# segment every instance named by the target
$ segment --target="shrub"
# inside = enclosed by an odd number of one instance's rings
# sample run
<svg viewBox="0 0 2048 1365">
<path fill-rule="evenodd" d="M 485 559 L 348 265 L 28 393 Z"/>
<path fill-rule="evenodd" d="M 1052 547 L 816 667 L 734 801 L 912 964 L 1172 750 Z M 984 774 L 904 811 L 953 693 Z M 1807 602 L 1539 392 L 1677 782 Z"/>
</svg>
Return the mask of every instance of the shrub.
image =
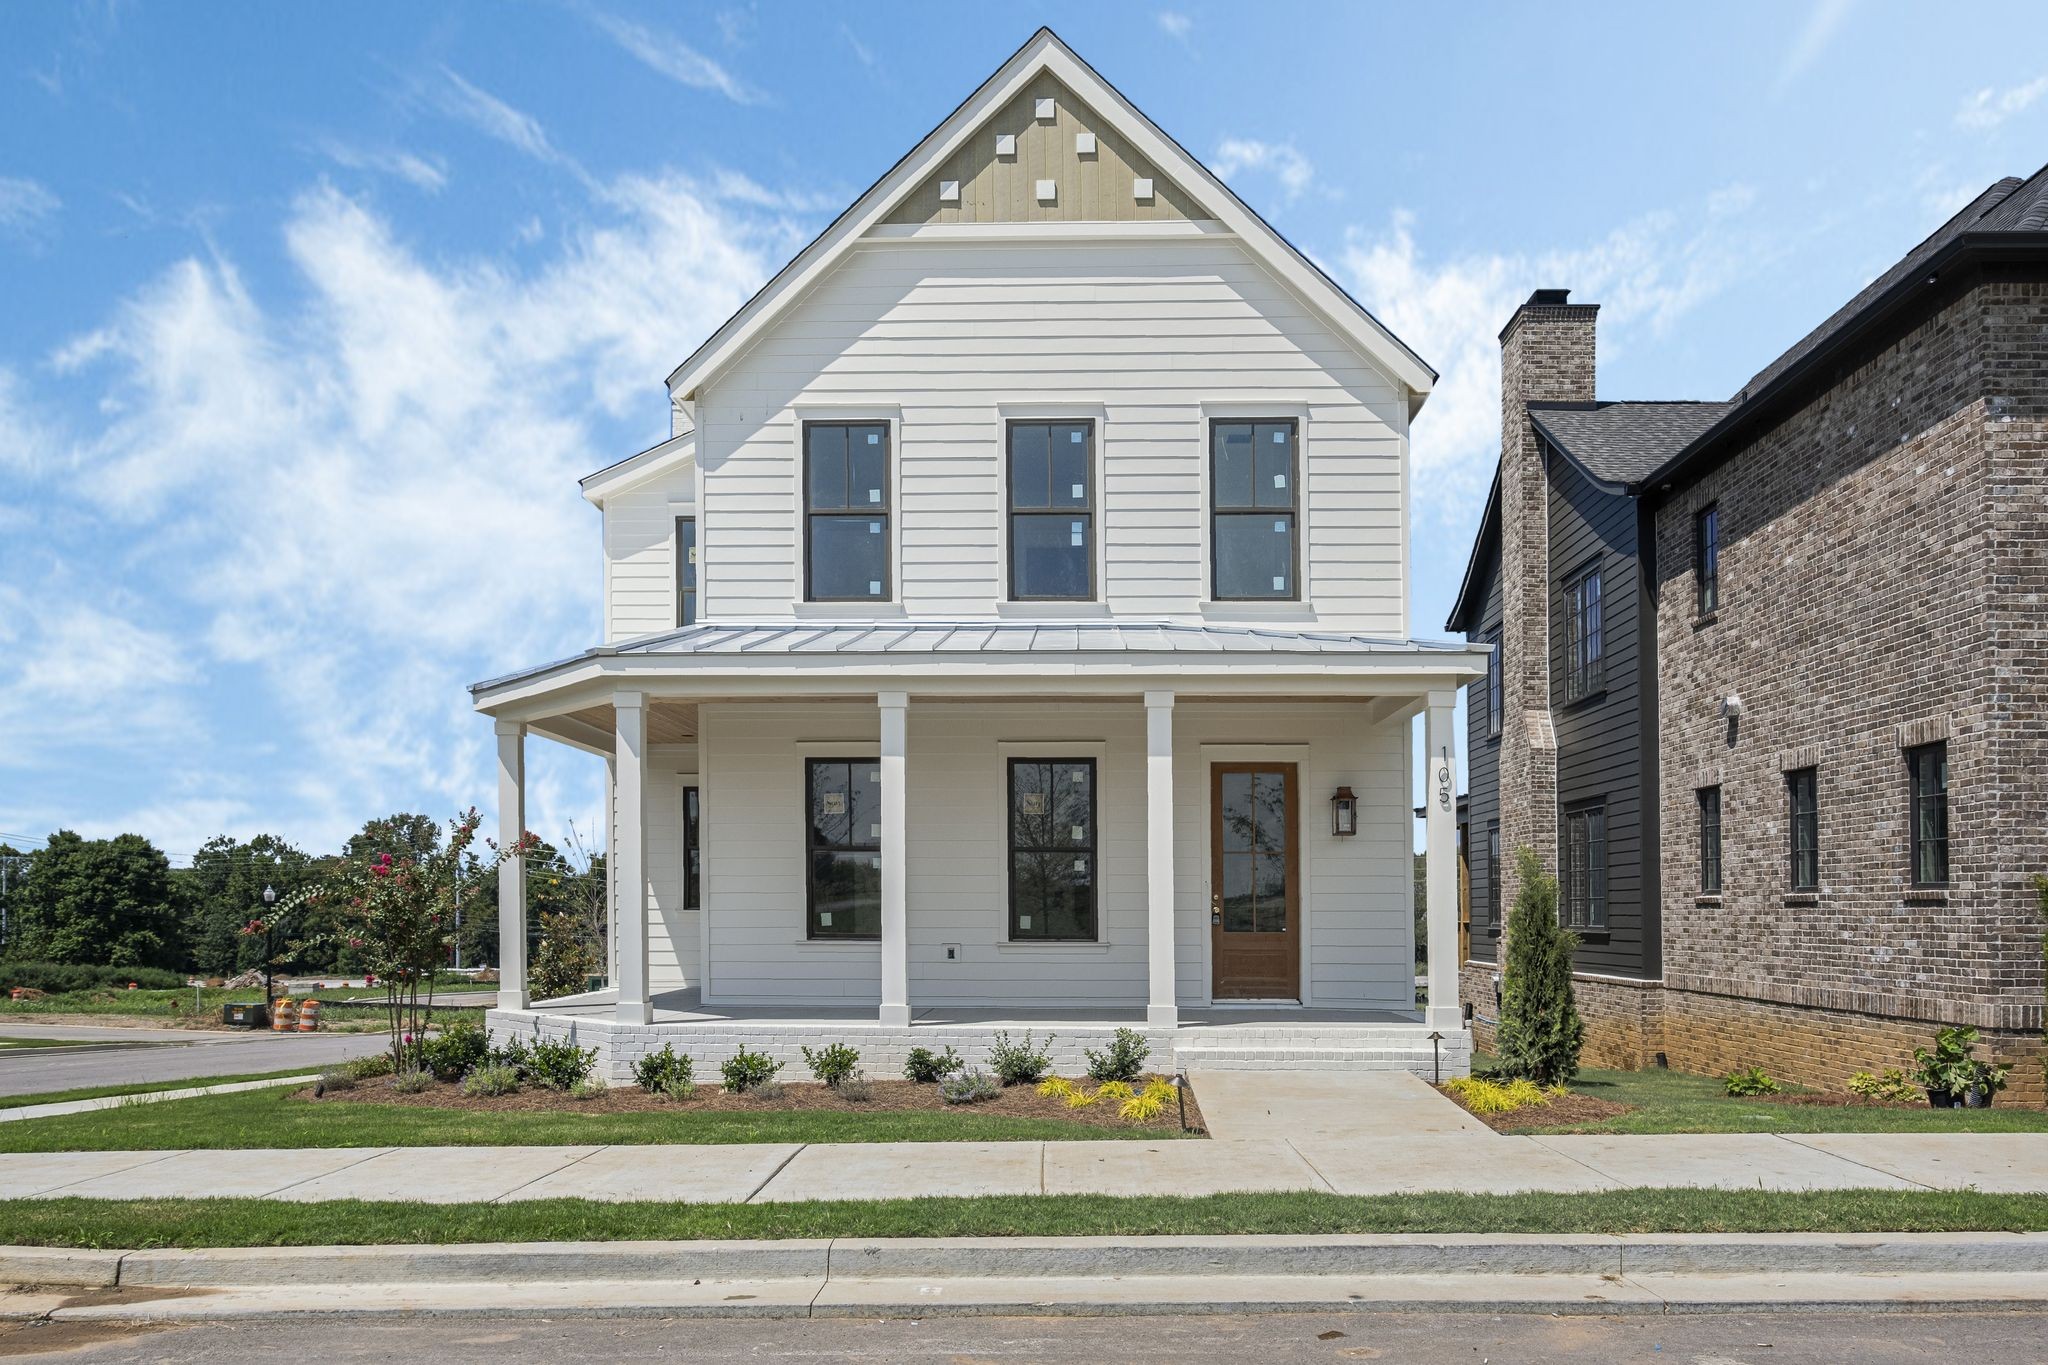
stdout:
<svg viewBox="0 0 2048 1365">
<path fill-rule="evenodd" d="M 687 1055 L 675 1054 L 672 1044 L 665 1042 L 661 1050 L 641 1058 L 634 1066 L 634 1077 L 637 1084 L 648 1093 L 668 1095 L 672 1088 L 679 1084 L 694 1086 L 694 1068 L 692 1059 Z"/>
<path fill-rule="evenodd" d="M 837 1095 L 846 1101 L 860 1103 L 871 1101 L 873 1094 L 872 1085 L 863 1071 L 856 1069 L 851 1075 L 841 1080 L 834 1088 Z"/>
<path fill-rule="evenodd" d="M 439 1032 L 420 1041 L 418 1051 L 421 1064 L 442 1081 L 456 1081 L 487 1058 L 490 1049 L 488 1035 L 480 1024 L 469 1020 L 458 1020 L 443 1026 Z"/>
<path fill-rule="evenodd" d="M 759 1090 L 769 1084 L 783 1066 L 762 1053 L 752 1053 L 743 1046 L 736 1055 L 720 1065 L 725 1090 L 736 1094 Z"/>
<path fill-rule="evenodd" d="M 602 1095 L 610 1088 L 603 1077 L 593 1074 L 578 1081 L 568 1091 L 573 1099 L 591 1099 Z"/>
<path fill-rule="evenodd" d="M 316 1094 L 340 1092 L 354 1089 L 357 1083 L 356 1078 L 348 1073 L 345 1068 L 323 1073 L 318 1079 L 315 1088 Z"/>
<path fill-rule="evenodd" d="M 686 1076 L 672 1074 L 662 1081 L 657 1093 L 662 1099 L 673 1102 L 683 1102 L 694 1098 L 697 1088 L 695 1082 Z"/>
<path fill-rule="evenodd" d="M 1992 1065 L 1974 1057 L 1973 1051 L 1979 1035 L 1975 1028 L 1945 1027 L 1938 1031 L 1935 1049 L 1916 1048 L 1914 1055 L 1917 1066 L 1915 1082 L 1927 1091 L 1960 1099 L 1973 1090 L 1980 1089 L 1987 1094 L 1994 1094 L 2005 1087 L 2011 1067 Z"/>
<path fill-rule="evenodd" d="M 546 1089 L 562 1092 L 571 1091 L 590 1076 L 595 1064 L 597 1053 L 595 1048 L 581 1050 L 569 1039 L 544 1039 L 536 1039 L 527 1053 L 527 1059 L 522 1071 L 524 1078 Z"/>
<path fill-rule="evenodd" d="M 512 1067 L 499 1063 L 486 1061 L 472 1068 L 462 1079 L 462 1090 L 465 1095 L 488 1097 L 512 1094 L 518 1090 L 520 1081 L 519 1073 Z"/>
<path fill-rule="evenodd" d="M 1078 1085 L 1071 1085 L 1063 1095 L 1066 1107 L 1078 1109 L 1093 1105 L 1100 1097 L 1099 1092 L 1091 1092 Z"/>
<path fill-rule="evenodd" d="M 1854 1073 L 1848 1080 L 1847 1088 L 1850 1093 L 1875 1102 L 1898 1103 L 1917 1100 L 1920 1094 L 1899 1068 L 1889 1068 L 1878 1074 L 1867 1072 Z"/>
<path fill-rule="evenodd" d="M 338 1068 L 339 1073 L 358 1081 L 389 1075 L 394 1071 L 392 1056 L 387 1050 L 349 1061 Z"/>
<path fill-rule="evenodd" d="M 1129 1082 L 1121 1080 L 1111 1080 L 1103 1083 L 1098 1087 L 1097 1098 L 1121 1101 L 1131 1098 L 1137 1093 Z"/>
<path fill-rule="evenodd" d="M 1072 1081 L 1062 1077 L 1052 1076 L 1039 1081 L 1035 1090 L 1040 1096 L 1065 1098 L 1073 1093 L 1076 1088 Z"/>
<path fill-rule="evenodd" d="M 1443 1088 L 1458 1097 L 1468 1110 L 1478 1116 L 1513 1112 L 1526 1107 L 1543 1104 L 1566 1093 L 1560 1086 L 1545 1090 L 1523 1077 L 1504 1082 L 1476 1077 L 1457 1077 L 1445 1083 Z"/>
<path fill-rule="evenodd" d="M 806 1064 L 816 1080 L 830 1087 L 837 1087 L 858 1069 L 859 1052 L 846 1044 L 835 1043 L 815 1052 L 808 1046 L 803 1046 L 801 1050 Z"/>
<path fill-rule="evenodd" d="M 1021 1042 L 1013 1043 L 1006 1030 L 998 1030 L 989 1048 L 989 1065 L 1002 1086 L 1037 1083 L 1050 1069 L 1049 1049 L 1055 1035 L 1049 1035 L 1044 1044 L 1034 1050 L 1032 1032 L 1027 1030 Z"/>
<path fill-rule="evenodd" d="M 1140 1077 L 1151 1050 L 1149 1045 L 1141 1035 L 1128 1028 L 1118 1028 L 1109 1047 L 1102 1053 L 1091 1050 L 1084 1050 L 1089 1077 L 1097 1082 L 1132 1081 Z"/>
<path fill-rule="evenodd" d="M 598 956 L 584 937 L 583 929 L 576 916 L 563 912 L 541 914 L 539 935 L 529 972 L 529 984 L 534 999 L 553 999 L 580 993 L 586 989 L 589 976 L 598 972 Z"/>
<path fill-rule="evenodd" d="M 1781 1086 L 1760 1067 L 1752 1066 L 1731 1072 L 1724 1079 L 1724 1087 L 1726 1094 L 1732 1097 L 1751 1097 L 1781 1093 Z"/>
<path fill-rule="evenodd" d="M 905 1078 L 917 1083 L 929 1084 L 943 1081 L 946 1077 L 962 1070 L 965 1063 L 950 1045 L 939 1055 L 924 1047 L 913 1048 L 908 1055 L 904 1069 Z"/>
<path fill-rule="evenodd" d="M 162 968 L 131 966 L 127 967 L 27 961 L 0 963 L 0 990 L 18 987 L 54 995 L 103 989 L 125 990 L 131 982 L 143 989 L 156 990 L 185 988 L 186 977 Z"/>
<path fill-rule="evenodd" d="M 780 1081 L 770 1080 L 760 1084 L 748 1093 L 751 1098 L 763 1102 L 775 1102 L 786 1098 L 788 1086 Z"/>
<path fill-rule="evenodd" d="M 410 1094 L 424 1092 L 434 1084 L 434 1078 L 431 1072 L 417 1068 L 394 1072 L 391 1079 L 391 1088 L 399 1093 Z"/>
<path fill-rule="evenodd" d="M 992 1099 L 999 1093 L 999 1087 L 992 1076 L 976 1068 L 947 1078 L 940 1082 L 940 1094 L 943 1101 L 950 1105 L 964 1105 L 982 1102 Z"/>
<path fill-rule="evenodd" d="M 1118 1111 L 1121 1118 L 1134 1122 L 1146 1122 L 1154 1119 L 1165 1113 L 1175 1094 L 1173 1086 L 1163 1081 L 1155 1081 L 1142 1091 L 1123 1100 Z"/>
<path fill-rule="evenodd" d="M 1558 923 L 1558 882 L 1546 872 L 1534 852 L 1525 847 L 1516 851 L 1520 889 L 1507 926 L 1506 964 L 1503 971 L 1501 1018 L 1495 1035 L 1499 1071 L 1506 1076 L 1525 1078 L 1543 1087 L 1569 1081 L 1577 1072 L 1585 1033 L 1571 984 L 1572 959 L 1579 940 Z"/>
<path fill-rule="evenodd" d="M 487 1055 L 491 1062 L 511 1068 L 524 1079 L 528 1078 L 528 1070 L 531 1060 L 531 1053 L 524 1041 L 513 1036 L 500 1046 L 493 1046 Z"/>
</svg>

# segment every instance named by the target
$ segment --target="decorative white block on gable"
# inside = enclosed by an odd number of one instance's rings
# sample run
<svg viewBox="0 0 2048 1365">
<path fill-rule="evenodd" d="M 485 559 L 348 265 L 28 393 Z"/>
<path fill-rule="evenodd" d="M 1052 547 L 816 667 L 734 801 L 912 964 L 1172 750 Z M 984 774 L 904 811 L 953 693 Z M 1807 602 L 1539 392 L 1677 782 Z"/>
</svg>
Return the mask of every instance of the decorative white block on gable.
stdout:
<svg viewBox="0 0 2048 1365">
<path fill-rule="evenodd" d="M 1096 134 L 1089 132 L 1076 133 L 1075 146 L 1076 153 L 1080 155 L 1094 155 L 1097 150 L 1097 141 Z"/>
<path fill-rule="evenodd" d="M 1040 121 L 1050 121 L 1055 117 L 1056 105 L 1055 99 L 1051 97 L 1036 98 L 1035 111 L 1036 118 Z"/>
<path fill-rule="evenodd" d="M 1056 196 L 1056 181 L 1049 179 L 1036 180 L 1036 197 L 1041 202 L 1052 202 Z"/>
<path fill-rule="evenodd" d="M 1153 180 L 1149 178 L 1133 178 L 1133 198 L 1140 201 L 1147 201 L 1153 199 L 1154 195 Z"/>
<path fill-rule="evenodd" d="M 939 195 L 942 202 L 958 202 L 960 198 L 960 182 L 956 180 L 944 180 L 940 182 Z"/>
<path fill-rule="evenodd" d="M 1014 134 L 998 134 L 996 140 L 996 152 L 999 157 L 1014 157 L 1016 153 L 1016 138 Z"/>
</svg>

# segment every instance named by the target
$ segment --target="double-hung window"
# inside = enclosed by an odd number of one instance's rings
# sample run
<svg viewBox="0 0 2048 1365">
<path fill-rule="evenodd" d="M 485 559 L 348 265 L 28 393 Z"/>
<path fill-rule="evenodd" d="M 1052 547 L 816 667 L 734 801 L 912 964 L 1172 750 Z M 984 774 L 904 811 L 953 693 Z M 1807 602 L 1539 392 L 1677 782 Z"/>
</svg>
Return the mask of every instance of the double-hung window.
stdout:
<svg viewBox="0 0 2048 1365">
<path fill-rule="evenodd" d="M 811 759 L 806 762 L 807 864 L 807 937 L 813 939 L 879 939 L 881 920 L 881 807 L 879 762 L 872 759 Z"/>
<path fill-rule="evenodd" d="M 1211 599 L 1218 601 L 1299 599 L 1299 510 L 1297 426 L 1293 420 L 1218 420 L 1211 423 L 1210 482 Z"/>
<path fill-rule="evenodd" d="M 1502 929 L 1503 875 L 1500 828 L 1499 821 L 1489 821 L 1487 829 L 1486 865 L 1487 889 L 1486 902 L 1490 935 L 1500 937 Z"/>
<path fill-rule="evenodd" d="M 1571 703 L 1597 694 L 1604 687 L 1604 639 L 1601 565 L 1595 563 L 1568 582 L 1566 596 L 1567 629 L 1566 680 L 1566 700 Z"/>
<path fill-rule="evenodd" d="M 1498 737 L 1502 734 L 1503 712 L 1503 690 L 1502 629 L 1496 628 L 1486 636 L 1486 643 L 1490 645 L 1485 682 L 1487 714 L 1487 733 L 1489 737 Z"/>
<path fill-rule="evenodd" d="M 1925 888 L 1945 887 L 1949 881 L 1948 840 L 1948 781 L 1946 741 L 1916 747 L 1906 752 L 1911 780 L 1913 885 Z"/>
<path fill-rule="evenodd" d="M 1809 767 L 1790 771 L 1786 774 L 1788 802 L 1789 850 L 1789 888 L 1795 892 L 1814 892 L 1819 890 L 1819 865 L 1817 768 Z"/>
<path fill-rule="evenodd" d="M 693 784 L 683 786 L 683 908 L 688 911 L 700 908 L 701 900 L 700 786 Z"/>
<path fill-rule="evenodd" d="M 890 427 L 884 422 L 809 422 L 805 424 L 805 598 L 811 601 L 885 601 L 891 596 L 890 471 Z"/>
<path fill-rule="evenodd" d="M 695 624 L 697 619 L 698 574 L 697 523 L 695 517 L 677 517 L 675 523 L 677 627 L 687 627 Z"/>
<path fill-rule="evenodd" d="M 1012 600 L 1092 600 L 1094 596 L 1095 522 L 1094 423 L 1086 421 L 1012 421 L 1008 427 L 1008 477 L 1009 595 Z"/>
<path fill-rule="evenodd" d="M 1698 789 L 1699 889 L 1702 894 L 1720 894 L 1722 885 L 1721 787 L 1717 785 Z"/>
<path fill-rule="evenodd" d="M 1096 765 L 1092 759 L 1012 758 L 1008 764 L 1009 936 L 1014 941 L 1057 940 L 1093 941 L 1097 938 Z"/>
<path fill-rule="evenodd" d="M 1604 805 L 1594 804 L 1567 811 L 1565 818 L 1563 919 L 1568 928 L 1600 931 L 1607 927 L 1607 874 Z"/>
<path fill-rule="evenodd" d="M 1696 616 L 1705 617 L 1717 612 L 1719 603 L 1719 523 L 1718 504 L 1710 504 L 1697 514 L 1695 524 L 1694 565 L 1696 584 Z"/>
</svg>

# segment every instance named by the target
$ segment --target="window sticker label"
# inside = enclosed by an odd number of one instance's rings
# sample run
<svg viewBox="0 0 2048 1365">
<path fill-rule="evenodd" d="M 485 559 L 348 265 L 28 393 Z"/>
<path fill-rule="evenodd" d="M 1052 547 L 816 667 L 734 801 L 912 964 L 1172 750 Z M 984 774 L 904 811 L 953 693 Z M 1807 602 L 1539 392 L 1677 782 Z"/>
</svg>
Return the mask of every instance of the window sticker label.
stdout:
<svg viewBox="0 0 2048 1365">
<path fill-rule="evenodd" d="M 688 563 L 694 565 L 698 563 L 698 549 L 693 546 L 688 551 L 687 559 Z"/>
<path fill-rule="evenodd" d="M 1071 826 L 1071 838 L 1073 842 L 1080 843 L 1086 841 L 1086 829 L 1084 825 L 1077 824 Z"/>
<path fill-rule="evenodd" d="M 1079 873 L 1087 873 L 1087 858 L 1076 858 L 1074 861 L 1074 870 Z"/>
<path fill-rule="evenodd" d="M 875 840 L 879 840 L 881 836 L 881 827 L 879 823 L 871 823 L 869 829 L 869 837 Z"/>
<path fill-rule="evenodd" d="M 871 521 L 869 524 L 869 534 L 881 534 L 882 525 L 879 521 Z"/>
<path fill-rule="evenodd" d="M 1285 534 L 1287 530 L 1287 524 L 1285 520 L 1276 519 L 1273 526 L 1274 533 Z"/>
<path fill-rule="evenodd" d="M 1069 437 L 1071 444 L 1081 444 L 1083 439 L 1083 434 L 1081 430 L 1077 429 L 1070 432 Z"/>
<path fill-rule="evenodd" d="M 1277 489 L 1282 489 L 1286 487 L 1287 481 L 1287 476 L 1283 473 L 1276 473 L 1273 477 L 1273 486 Z"/>
<path fill-rule="evenodd" d="M 1020 930 L 1028 930 L 1031 926 L 1032 919 L 1030 915 L 1020 915 L 1018 918 L 1018 926 Z"/>
<path fill-rule="evenodd" d="M 1282 592 L 1286 591 L 1286 581 L 1284 576 L 1275 576 L 1272 580 L 1273 586 L 1273 590 L 1277 592 Z"/>
<path fill-rule="evenodd" d="M 1072 547 L 1082 547 L 1084 543 L 1084 523 L 1075 522 L 1070 524 L 1070 543 Z"/>
<path fill-rule="evenodd" d="M 1086 779 L 1086 772 L 1082 769 L 1077 767 L 1070 771 L 1070 782 L 1074 784 L 1082 784 Z"/>
<path fill-rule="evenodd" d="M 1028 815 L 1037 815 L 1045 813 L 1045 794 L 1041 792 L 1027 792 L 1022 794 L 1020 808 L 1021 813 Z"/>
<path fill-rule="evenodd" d="M 881 584 L 879 580 L 869 580 L 868 592 L 872 596 L 880 596 L 882 589 Z"/>
<path fill-rule="evenodd" d="M 1086 496 L 1083 484 L 1072 484 L 1070 497 L 1078 500 Z"/>
<path fill-rule="evenodd" d="M 871 769 L 867 775 L 867 781 L 871 784 L 879 784 L 879 769 Z"/>
<path fill-rule="evenodd" d="M 819 911 L 819 922 L 822 927 L 830 926 L 832 922 L 832 912 L 828 911 Z"/>
<path fill-rule="evenodd" d="M 846 800 L 845 793 L 839 792 L 827 792 L 821 794 L 822 812 L 827 815 L 844 815 L 846 811 Z"/>
<path fill-rule="evenodd" d="M 868 445 L 875 445 L 879 444 L 879 433 L 875 432 L 871 432 L 867 434 L 866 440 Z"/>
<path fill-rule="evenodd" d="M 1286 440 L 1287 432 L 1285 428 L 1279 428 L 1274 430 L 1272 438 L 1274 444 L 1284 444 Z M 870 437 L 871 443 L 874 438 Z"/>
<path fill-rule="evenodd" d="M 868 502 L 875 505 L 881 501 L 881 491 L 878 489 L 868 489 Z"/>
</svg>

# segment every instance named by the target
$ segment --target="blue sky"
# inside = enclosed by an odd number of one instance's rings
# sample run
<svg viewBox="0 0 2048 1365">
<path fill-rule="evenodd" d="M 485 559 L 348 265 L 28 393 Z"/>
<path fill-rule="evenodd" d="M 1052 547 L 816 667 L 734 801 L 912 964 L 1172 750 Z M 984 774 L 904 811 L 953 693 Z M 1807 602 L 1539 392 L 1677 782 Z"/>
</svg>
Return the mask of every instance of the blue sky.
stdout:
<svg viewBox="0 0 2048 1365">
<path fill-rule="evenodd" d="M 1047 23 L 1427 357 L 1445 377 L 1416 424 L 1415 630 L 1439 634 L 1497 449 L 1496 331 L 1531 287 L 1561 286 L 1602 305 L 1603 397 L 1724 397 L 1980 188 L 2048 161 L 2048 9 L 1972 6 L 1967 24 L 1906 4 L 1569 5 L 680 5 L 560 4 L 45 4 L 9 8 L 0 82 L 0 833 L 141 831 L 181 860 L 211 834 L 271 831 L 325 849 L 375 813 L 491 804 L 489 727 L 467 711 L 466 683 L 597 639 L 598 525 L 573 480 L 666 434 L 662 377 L 758 283 L 955 105 L 1041 23 Z M 533 824 L 554 838 L 597 805 L 596 763 L 535 745 Z"/>
</svg>

